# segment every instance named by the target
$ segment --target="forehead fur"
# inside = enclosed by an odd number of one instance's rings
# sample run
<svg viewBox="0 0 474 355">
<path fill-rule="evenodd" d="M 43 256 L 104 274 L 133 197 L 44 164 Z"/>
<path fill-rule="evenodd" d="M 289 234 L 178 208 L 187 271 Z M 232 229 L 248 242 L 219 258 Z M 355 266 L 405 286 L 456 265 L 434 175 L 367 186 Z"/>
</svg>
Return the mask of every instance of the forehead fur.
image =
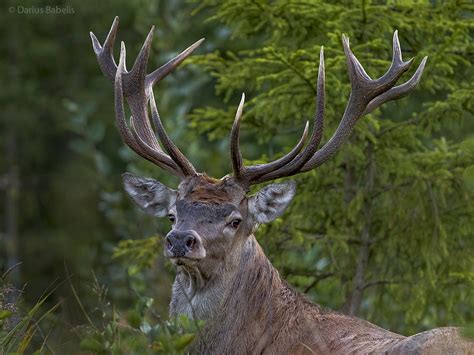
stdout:
<svg viewBox="0 0 474 355">
<path fill-rule="evenodd" d="M 188 221 L 211 220 L 222 220 L 229 216 L 231 213 L 237 209 L 237 207 L 233 205 L 228 203 L 218 204 L 212 204 L 195 201 L 179 200 L 176 205 L 177 214 L 181 216 L 180 219 L 184 222 Z"/>
<path fill-rule="evenodd" d="M 196 175 L 198 176 L 193 176 L 183 181 L 179 186 L 179 193 L 180 199 L 184 199 L 188 201 L 197 201 L 207 203 L 216 203 L 220 204 L 225 203 L 229 203 L 233 204 L 238 203 L 245 197 L 245 190 L 231 179 L 215 179 L 205 175 Z"/>
</svg>

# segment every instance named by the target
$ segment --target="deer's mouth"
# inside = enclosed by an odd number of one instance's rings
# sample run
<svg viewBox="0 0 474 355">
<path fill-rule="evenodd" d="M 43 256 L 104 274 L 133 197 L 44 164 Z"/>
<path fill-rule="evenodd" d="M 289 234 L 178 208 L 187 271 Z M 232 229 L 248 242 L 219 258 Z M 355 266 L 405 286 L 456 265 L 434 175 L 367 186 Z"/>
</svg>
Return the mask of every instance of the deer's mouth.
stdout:
<svg viewBox="0 0 474 355">
<path fill-rule="evenodd" d="M 171 256 L 169 258 L 172 263 L 177 266 L 193 266 L 197 264 L 202 258 L 200 258 L 185 256 L 181 257 Z"/>
<path fill-rule="evenodd" d="M 191 251 L 184 253 L 177 253 L 171 250 L 165 250 L 165 256 L 171 261 L 173 265 L 178 266 L 194 266 L 198 264 L 201 260 L 205 258 L 206 254 L 205 250 L 202 248 L 198 248 Z"/>
</svg>

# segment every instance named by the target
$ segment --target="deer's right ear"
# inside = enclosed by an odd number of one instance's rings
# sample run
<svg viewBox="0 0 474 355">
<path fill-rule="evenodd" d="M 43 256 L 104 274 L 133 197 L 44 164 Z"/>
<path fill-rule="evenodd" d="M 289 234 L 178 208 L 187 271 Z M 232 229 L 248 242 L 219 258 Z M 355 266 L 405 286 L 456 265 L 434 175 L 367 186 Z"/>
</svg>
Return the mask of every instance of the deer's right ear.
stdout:
<svg viewBox="0 0 474 355">
<path fill-rule="evenodd" d="M 296 189 L 296 183 L 292 181 L 287 182 L 271 184 L 264 187 L 255 195 L 249 198 L 249 210 L 250 212 L 258 223 L 267 223 L 272 221 L 281 216 L 295 195 Z"/>
<path fill-rule="evenodd" d="M 135 176 L 129 173 L 122 174 L 124 186 L 126 191 L 136 204 L 149 215 L 160 217 L 168 215 L 170 208 L 176 203 L 177 191 L 171 189 L 154 179 Z"/>
</svg>

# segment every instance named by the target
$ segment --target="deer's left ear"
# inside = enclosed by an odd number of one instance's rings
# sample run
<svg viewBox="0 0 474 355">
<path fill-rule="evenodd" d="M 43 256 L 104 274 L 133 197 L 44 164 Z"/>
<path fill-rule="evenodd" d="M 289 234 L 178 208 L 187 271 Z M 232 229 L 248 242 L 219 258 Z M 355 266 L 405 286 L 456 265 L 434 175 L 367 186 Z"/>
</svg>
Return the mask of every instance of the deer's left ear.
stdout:
<svg viewBox="0 0 474 355">
<path fill-rule="evenodd" d="M 288 182 L 267 185 L 255 195 L 250 197 L 248 204 L 250 212 L 258 223 L 267 223 L 272 221 L 283 214 L 283 213 L 295 195 L 296 189 L 296 183 L 292 181 Z"/>
<path fill-rule="evenodd" d="M 159 217 L 163 217 L 167 215 L 171 207 L 175 203 L 177 195 L 176 191 L 167 187 L 156 180 L 149 178 L 135 176 L 129 173 L 122 174 L 125 190 L 136 204 L 149 215 Z"/>
</svg>

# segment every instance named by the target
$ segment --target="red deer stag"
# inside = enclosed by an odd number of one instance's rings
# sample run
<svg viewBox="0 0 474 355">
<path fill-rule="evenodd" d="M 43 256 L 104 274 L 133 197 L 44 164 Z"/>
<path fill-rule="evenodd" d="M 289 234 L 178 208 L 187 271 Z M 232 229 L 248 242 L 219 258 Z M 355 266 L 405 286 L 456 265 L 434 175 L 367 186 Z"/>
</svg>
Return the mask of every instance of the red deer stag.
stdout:
<svg viewBox="0 0 474 355">
<path fill-rule="evenodd" d="M 239 146 L 239 130 L 244 102 L 243 94 L 230 134 L 230 153 L 234 173 L 217 180 L 198 172 L 167 135 L 157 110 L 152 87 L 174 69 L 202 43 L 202 39 L 150 74 L 145 73 L 154 29 L 150 31 L 131 71 L 125 68 L 125 46 L 122 41 L 118 67 L 113 57 L 113 50 L 118 24 L 116 17 L 103 46 L 91 32 L 93 47 L 103 73 L 114 84 L 116 122 L 124 142 L 139 155 L 181 179 L 178 190 L 174 190 L 153 179 L 134 176 L 128 173 L 123 175 L 125 189 L 137 205 L 150 215 L 158 217 L 168 216 L 174 225 L 165 238 L 165 254 L 177 268 L 177 275 L 174 283 L 170 308 L 171 317 L 182 314 L 205 321 L 205 326 L 192 346 L 192 353 L 215 354 L 311 354 L 388 353 L 392 354 L 417 353 L 465 353 L 474 351 L 471 343 L 461 339 L 456 328 L 440 328 L 407 337 L 390 332 L 363 320 L 323 309 L 289 286 L 279 275 L 265 255 L 253 234 L 259 224 L 269 222 L 281 216 L 295 194 L 295 182 L 287 182 L 268 185 L 252 196 L 247 195 L 251 185 L 308 171 L 322 164 L 332 157 L 347 139 L 359 119 L 384 103 L 407 95 L 418 84 L 426 62 L 424 58 L 413 76 L 403 84 L 395 86 L 398 80 L 410 67 L 412 60 L 403 61 L 396 31 L 393 37 L 393 58 L 389 70 L 379 79 L 371 79 L 350 49 L 348 37 L 342 36 L 351 86 L 351 94 L 340 124 L 331 138 L 318 150 L 323 131 L 325 82 L 323 49 L 321 47 L 317 89 L 317 106 L 312 133 L 307 144 L 308 123 L 297 145 L 281 158 L 267 164 L 244 167 Z M 127 125 L 124 109 L 124 96 L 128 102 L 132 117 Z M 157 140 L 149 119 L 148 104 L 150 105 L 152 122 L 161 144 Z"/>
</svg>

